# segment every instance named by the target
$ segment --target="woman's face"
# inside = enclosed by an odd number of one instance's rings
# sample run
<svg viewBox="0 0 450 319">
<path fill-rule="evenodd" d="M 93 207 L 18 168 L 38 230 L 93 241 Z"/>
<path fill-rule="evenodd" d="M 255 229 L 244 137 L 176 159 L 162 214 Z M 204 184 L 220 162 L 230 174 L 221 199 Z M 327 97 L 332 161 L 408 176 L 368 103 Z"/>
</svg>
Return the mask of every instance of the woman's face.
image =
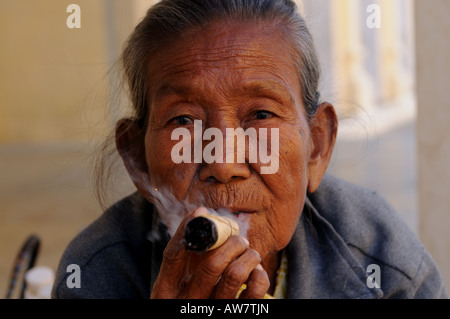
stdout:
<svg viewBox="0 0 450 319">
<path fill-rule="evenodd" d="M 302 210 L 310 176 L 308 172 L 313 141 L 302 101 L 299 79 L 293 58 L 294 54 L 292 47 L 277 28 L 261 24 L 255 25 L 217 22 L 205 30 L 192 30 L 185 33 L 181 39 L 159 51 L 149 64 L 150 98 L 149 124 L 145 137 L 145 157 L 151 184 L 155 188 L 169 189 L 178 200 L 215 209 L 226 208 L 235 217 L 249 222 L 247 237 L 251 246 L 259 252 L 262 258 L 273 252 L 279 251 L 289 243 Z M 223 155 L 223 163 L 194 160 L 194 147 L 195 121 L 201 121 L 201 133 L 210 128 L 218 128 L 223 135 L 223 150 L 226 150 L 226 130 L 240 128 L 245 130 L 253 127 L 257 133 L 262 128 L 267 129 L 267 149 L 276 170 L 268 174 L 261 174 L 261 168 L 270 166 L 258 157 L 256 162 L 249 160 L 249 144 L 246 143 L 245 163 L 226 160 L 226 154 Z M 172 151 L 180 142 L 181 136 L 171 137 L 176 128 L 186 128 L 190 134 L 191 162 L 175 163 Z M 222 157 L 210 149 L 206 154 Z M 213 141 L 203 140 L 203 149 Z M 187 143 L 182 152 L 188 152 Z"/>
</svg>

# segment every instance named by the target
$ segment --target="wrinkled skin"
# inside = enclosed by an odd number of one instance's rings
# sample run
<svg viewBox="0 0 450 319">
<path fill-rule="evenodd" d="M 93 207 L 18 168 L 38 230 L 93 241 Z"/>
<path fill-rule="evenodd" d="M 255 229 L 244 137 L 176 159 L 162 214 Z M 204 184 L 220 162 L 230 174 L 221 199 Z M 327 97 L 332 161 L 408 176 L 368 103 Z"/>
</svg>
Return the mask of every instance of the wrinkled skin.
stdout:
<svg viewBox="0 0 450 319">
<path fill-rule="evenodd" d="M 186 31 L 181 39 L 163 48 L 151 59 L 149 67 L 150 93 L 149 123 L 143 144 L 130 149 L 140 132 L 133 122 L 124 119 L 117 126 L 117 144 L 128 171 L 139 191 L 151 201 L 148 184 L 170 188 L 177 199 L 216 209 L 229 208 L 231 213 L 238 210 L 245 211 L 238 217 L 250 220 L 247 239 L 242 236 L 231 236 L 224 245 L 213 251 L 200 254 L 187 251 L 181 243 L 186 223 L 193 217 L 204 214 L 203 208 L 187 214 L 166 248 L 160 272 L 152 292 L 152 298 L 233 298 L 243 283 L 248 285 L 241 298 L 262 298 L 266 292 L 273 293 L 281 251 L 290 241 L 302 211 L 307 191 L 312 192 L 317 188 L 329 162 L 336 137 L 337 121 L 333 107 L 327 103 L 321 103 L 314 118 L 308 121 L 302 99 L 292 46 L 277 26 L 223 22 L 218 21 L 205 28 Z M 178 127 L 185 127 L 193 133 L 194 120 L 202 120 L 204 129 L 210 127 L 219 128 L 225 134 L 225 128 L 268 128 L 269 137 L 272 128 L 279 128 L 279 170 L 274 174 L 260 174 L 262 163 L 228 163 L 173 163 L 170 152 L 178 140 L 171 140 L 172 131 Z M 139 162 L 139 158 L 145 158 L 145 163 Z M 144 152 L 142 157 L 135 155 Z"/>
</svg>

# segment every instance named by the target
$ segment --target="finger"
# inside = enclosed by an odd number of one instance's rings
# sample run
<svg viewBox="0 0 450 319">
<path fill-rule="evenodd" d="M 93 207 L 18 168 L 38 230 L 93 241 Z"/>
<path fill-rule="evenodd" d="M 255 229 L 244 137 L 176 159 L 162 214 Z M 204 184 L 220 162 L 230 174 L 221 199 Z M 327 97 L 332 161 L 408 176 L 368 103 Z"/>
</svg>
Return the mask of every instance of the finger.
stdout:
<svg viewBox="0 0 450 319">
<path fill-rule="evenodd" d="M 259 263 L 252 272 L 247 283 L 247 287 L 240 295 L 239 299 L 263 299 L 268 290 L 270 286 L 270 281 L 267 273 Z"/>
<path fill-rule="evenodd" d="M 184 234 L 186 225 L 191 219 L 205 213 L 204 210 L 207 212 L 205 208 L 199 208 L 194 211 L 186 215 L 181 222 L 176 232 L 167 245 L 163 253 L 163 256 L 159 274 L 155 282 L 152 292 L 151 298 L 173 298 L 178 292 L 178 288 L 183 279 L 185 271 L 188 253 L 183 243 Z"/>
<path fill-rule="evenodd" d="M 242 286 L 248 280 L 250 275 L 257 265 L 259 265 L 261 261 L 261 257 L 257 251 L 249 248 L 240 256 L 229 265 L 224 272 L 220 280 L 214 290 L 213 298 L 222 299 L 231 299 L 235 298 L 239 290 Z"/>
<path fill-rule="evenodd" d="M 206 252 L 202 255 L 202 259 L 193 275 L 188 292 L 192 298 L 210 298 L 215 286 L 227 267 L 237 258 L 246 251 L 249 246 L 248 240 L 241 236 L 231 236 L 222 246 L 214 250 Z"/>
</svg>

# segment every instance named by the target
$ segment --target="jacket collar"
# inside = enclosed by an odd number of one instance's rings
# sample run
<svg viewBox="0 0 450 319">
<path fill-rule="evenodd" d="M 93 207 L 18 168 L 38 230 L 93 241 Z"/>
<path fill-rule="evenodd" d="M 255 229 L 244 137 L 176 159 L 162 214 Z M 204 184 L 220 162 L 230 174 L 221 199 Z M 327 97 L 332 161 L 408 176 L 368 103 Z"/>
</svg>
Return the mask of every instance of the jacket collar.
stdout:
<svg viewBox="0 0 450 319">
<path fill-rule="evenodd" d="M 339 299 L 349 298 L 360 299 L 369 299 L 380 298 L 384 295 L 380 288 L 368 288 L 366 271 L 349 249 L 343 239 L 328 221 L 323 218 L 307 197 L 304 209 L 290 243 L 287 247 L 288 265 L 288 298 L 293 299 L 305 298 L 324 299 L 328 298 Z"/>
</svg>

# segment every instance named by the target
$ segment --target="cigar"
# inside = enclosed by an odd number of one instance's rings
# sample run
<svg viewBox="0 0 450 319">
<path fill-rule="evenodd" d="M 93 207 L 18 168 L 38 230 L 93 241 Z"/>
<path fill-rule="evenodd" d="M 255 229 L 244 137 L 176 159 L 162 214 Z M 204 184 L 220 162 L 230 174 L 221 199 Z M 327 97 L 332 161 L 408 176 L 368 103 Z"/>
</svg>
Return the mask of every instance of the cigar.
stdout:
<svg viewBox="0 0 450 319">
<path fill-rule="evenodd" d="M 215 215 L 209 215 L 207 216 L 200 216 L 193 219 L 187 224 L 185 232 L 184 243 L 187 249 L 189 250 L 201 252 L 215 249 L 222 245 L 229 237 L 239 234 L 239 224 L 234 220 L 227 217 Z"/>
</svg>

